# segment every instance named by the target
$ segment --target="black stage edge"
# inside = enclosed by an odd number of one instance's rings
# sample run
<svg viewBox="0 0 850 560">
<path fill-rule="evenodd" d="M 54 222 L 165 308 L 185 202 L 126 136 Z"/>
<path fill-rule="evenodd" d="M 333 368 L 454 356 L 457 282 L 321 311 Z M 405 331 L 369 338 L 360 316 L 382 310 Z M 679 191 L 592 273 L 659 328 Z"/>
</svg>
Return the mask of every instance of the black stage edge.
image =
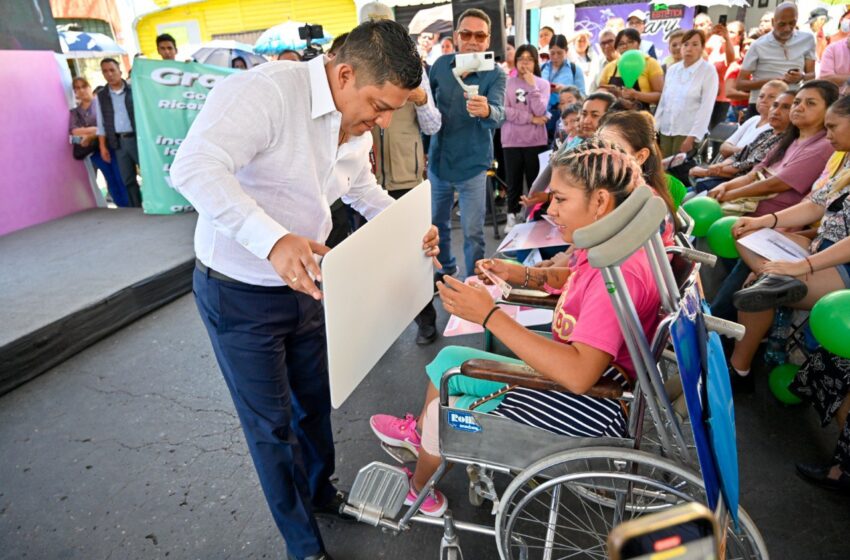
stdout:
<svg viewBox="0 0 850 560">
<path fill-rule="evenodd" d="M 135 209 L 93 209 L 0 237 L 0 307 L 3 319 L 0 323 L 0 395 L 7 393 L 144 315 L 190 291 L 195 260 L 191 243 L 196 215 L 147 216 Z"/>
</svg>

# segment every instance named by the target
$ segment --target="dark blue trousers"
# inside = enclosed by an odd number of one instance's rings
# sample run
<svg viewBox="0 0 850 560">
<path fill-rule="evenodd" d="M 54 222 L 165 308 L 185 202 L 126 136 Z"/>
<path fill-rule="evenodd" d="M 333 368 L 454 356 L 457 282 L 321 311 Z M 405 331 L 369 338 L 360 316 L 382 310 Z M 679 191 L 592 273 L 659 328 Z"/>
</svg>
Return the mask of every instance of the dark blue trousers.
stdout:
<svg viewBox="0 0 850 560">
<path fill-rule="evenodd" d="M 330 402 L 323 304 L 287 287 L 263 287 L 221 280 L 195 269 L 194 275 L 194 293 L 201 317 L 208 331 L 217 360 L 233 399 L 259 479 L 273 517 L 291 555 L 300 558 L 318 553 L 324 549 L 318 526 L 313 515 L 313 507 L 326 505 L 333 497 L 335 491 L 329 479 L 334 471 L 334 449 L 330 416 Z"/>
</svg>

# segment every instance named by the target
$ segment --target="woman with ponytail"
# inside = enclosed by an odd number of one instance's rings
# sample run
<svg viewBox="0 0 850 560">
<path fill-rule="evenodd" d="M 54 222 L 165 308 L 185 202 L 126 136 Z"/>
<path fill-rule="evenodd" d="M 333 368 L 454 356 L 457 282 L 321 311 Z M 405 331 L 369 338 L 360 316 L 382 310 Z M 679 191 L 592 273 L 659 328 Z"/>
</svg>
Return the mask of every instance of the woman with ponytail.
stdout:
<svg viewBox="0 0 850 560">
<path fill-rule="evenodd" d="M 590 267 L 586 250 L 578 249 L 572 253 L 568 267 L 542 269 L 525 267 L 498 260 L 483 260 L 476 263 L 479 276 L 486 284 L 485 271 L 515 286 L 561 293 L 553 322 L 551 339 L 525 328 L 495 306 L 489 292 L 483 286 L 470 286 L 447 276 L 438 286 L 444 307 L 451 314 L 486 327 L 517 356 L 519 360 L 464 347 L 446 347 L 426 369 L 429 379 L 424 406 L 418 418 L 410 413 L 401 418 L 384 414 L 372 416 L 370 424 L 378 439 L 390 445 L 405 447 L 418 455 L 416 472 L 412 474 L 407 503 L 413 502 L 440 464 L 437 428 L 439 383 L 444 371 L 475 358 L 527 364 L 542 375 L 568 389 L 569 393 L 516 388 L 507 392 L 504 384 L 457 376 L 449 383 L 452 407 L 468 408 L 477 400 L 497 394 L 476 409 L 559 434 L 578 437 L 624 436 L 628 422 L 617 400 L 593 398 L 583 395 L 603 377 L 625 385 L 634 379 L 635 371 L 600 270 Z M 551 203 L 547 212 L 566 243 L 572 243 L 575 231 L 609 215 L 645 180 L 639 163 L 622 149 L 595 137 L 574 148 L 552 156 Z M 659 296 L 647 258 L 641 249 L 620 266 L 646 336 L 651 339 L 658 322 Z M 441 516 L 448 504 L 444 495 L 435 490 L 425 499 L 422 510 L 426 515 Z"/>
</svg>

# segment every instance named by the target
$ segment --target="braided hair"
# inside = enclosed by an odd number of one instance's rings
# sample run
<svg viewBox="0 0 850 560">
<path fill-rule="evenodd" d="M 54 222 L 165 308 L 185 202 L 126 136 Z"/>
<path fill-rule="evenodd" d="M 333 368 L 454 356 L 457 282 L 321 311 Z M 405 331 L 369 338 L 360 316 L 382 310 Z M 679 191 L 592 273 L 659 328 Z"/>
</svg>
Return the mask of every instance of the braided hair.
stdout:
<svg viewBox="0 0 850 560">
<path fill-rule="evenodd" d="M 584 189 L 586 198 L 590 198 L 591 194 L 598 189 L 605 189 L 613 196 L 616 206 L 622 203 L 635 188 L 645 183 L 642 170 L 636 160 L 619 147 L 596 137 L 592 137 L 581 144 L 569 150 L 556 152 L 551 161 L 553 173 L 559 173 L 562 179 L 565 175 L 576 180 Z"/>
</svg>

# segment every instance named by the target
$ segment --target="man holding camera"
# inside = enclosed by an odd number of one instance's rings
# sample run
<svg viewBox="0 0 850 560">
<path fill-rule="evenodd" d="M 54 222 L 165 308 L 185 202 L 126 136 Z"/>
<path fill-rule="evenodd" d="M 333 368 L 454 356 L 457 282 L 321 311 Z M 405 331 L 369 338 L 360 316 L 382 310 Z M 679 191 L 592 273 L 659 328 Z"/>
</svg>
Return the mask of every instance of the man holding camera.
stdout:
<svg viewBox="0 0 850 560">
<path fill-rule="evenodd" d="M 462 62 L 463 56 L 451 54 L 442 56 L 434 64 L 430 73 L 431 86 L 437 106 L 442 116 L 442 127 L 438 133 L 432 136 L 430 145 L 428 175 L 432 188 L 432 222 L 439 229 L 441 274 L 454 274 L 457 270 L 457 263 L 451 252 L 451 214 L 456 190 L 459 196 L 460 215 L 464 238 L 465 273 L 472 276 L 475 262 L 484 257 L 484 222 L 486 210 L 486 173 L 492 163 L 493 145 L 493 131 L 504 122 L 505 76 L 499 67 L 486 71 L 470 71 L 460 75 L 465 84 L 477 89 L 478 94 L 470 94 L 464 91 L 453 74 L 457 60 Z M 491 23 L 488 15 L 480 9 L 467 9 L 458 19 L 455 36 L 459 54 L 484 53 L 489 48 Z"/>
<path fill-rule="evenodd" d="M 343 497 L 329 481 L 335 466 L 323 307 L 317 283 L 322 279 L 316 257 L 329 251 L 323 244 L 331 229 L 330 201 L 341 198 L 370 220 L 394 201 L 376 182 L 369 163 L 373 126 L 389 126 L 393 111 L 405 105 L 412 91 L 420 85 L 422 69 L 415 45 L 403 27 L 391 21 L 369 21 L 353 29 L 333 60 L 320 56 L 307 63 L 274 62 L 229 77 L 214 88 L 180 148 L 170 171 L 175 188 L 191 202 L 200 214 L 195 236 L 196 264 L 193 287 L 196 302 L 239 417 L 258 476 L 274 520 L 286 542 L 289 559 L 329 560 L 314 514 L 338 515 Z M 425 255 L 438 254 L 436 229 L 432 227 L 423 240 Z"/>
<path fill-rule="evenodd" d="M 776 8 L 772 21 L 772 32 L 763 35 L 751 45 L 744 58 L 736 85 L 736 89 L 750 92 L 749 107 L 749 116 L 757 115 L 756 104 L 760 88 L 772 79 L 780 79 L 791 85 L 815 78 L 816 45 L 814 36 L 810 33 L 797 30 L 798 10 L 796 4 L 789 2 L 783 2 Z"/>
</svg>

